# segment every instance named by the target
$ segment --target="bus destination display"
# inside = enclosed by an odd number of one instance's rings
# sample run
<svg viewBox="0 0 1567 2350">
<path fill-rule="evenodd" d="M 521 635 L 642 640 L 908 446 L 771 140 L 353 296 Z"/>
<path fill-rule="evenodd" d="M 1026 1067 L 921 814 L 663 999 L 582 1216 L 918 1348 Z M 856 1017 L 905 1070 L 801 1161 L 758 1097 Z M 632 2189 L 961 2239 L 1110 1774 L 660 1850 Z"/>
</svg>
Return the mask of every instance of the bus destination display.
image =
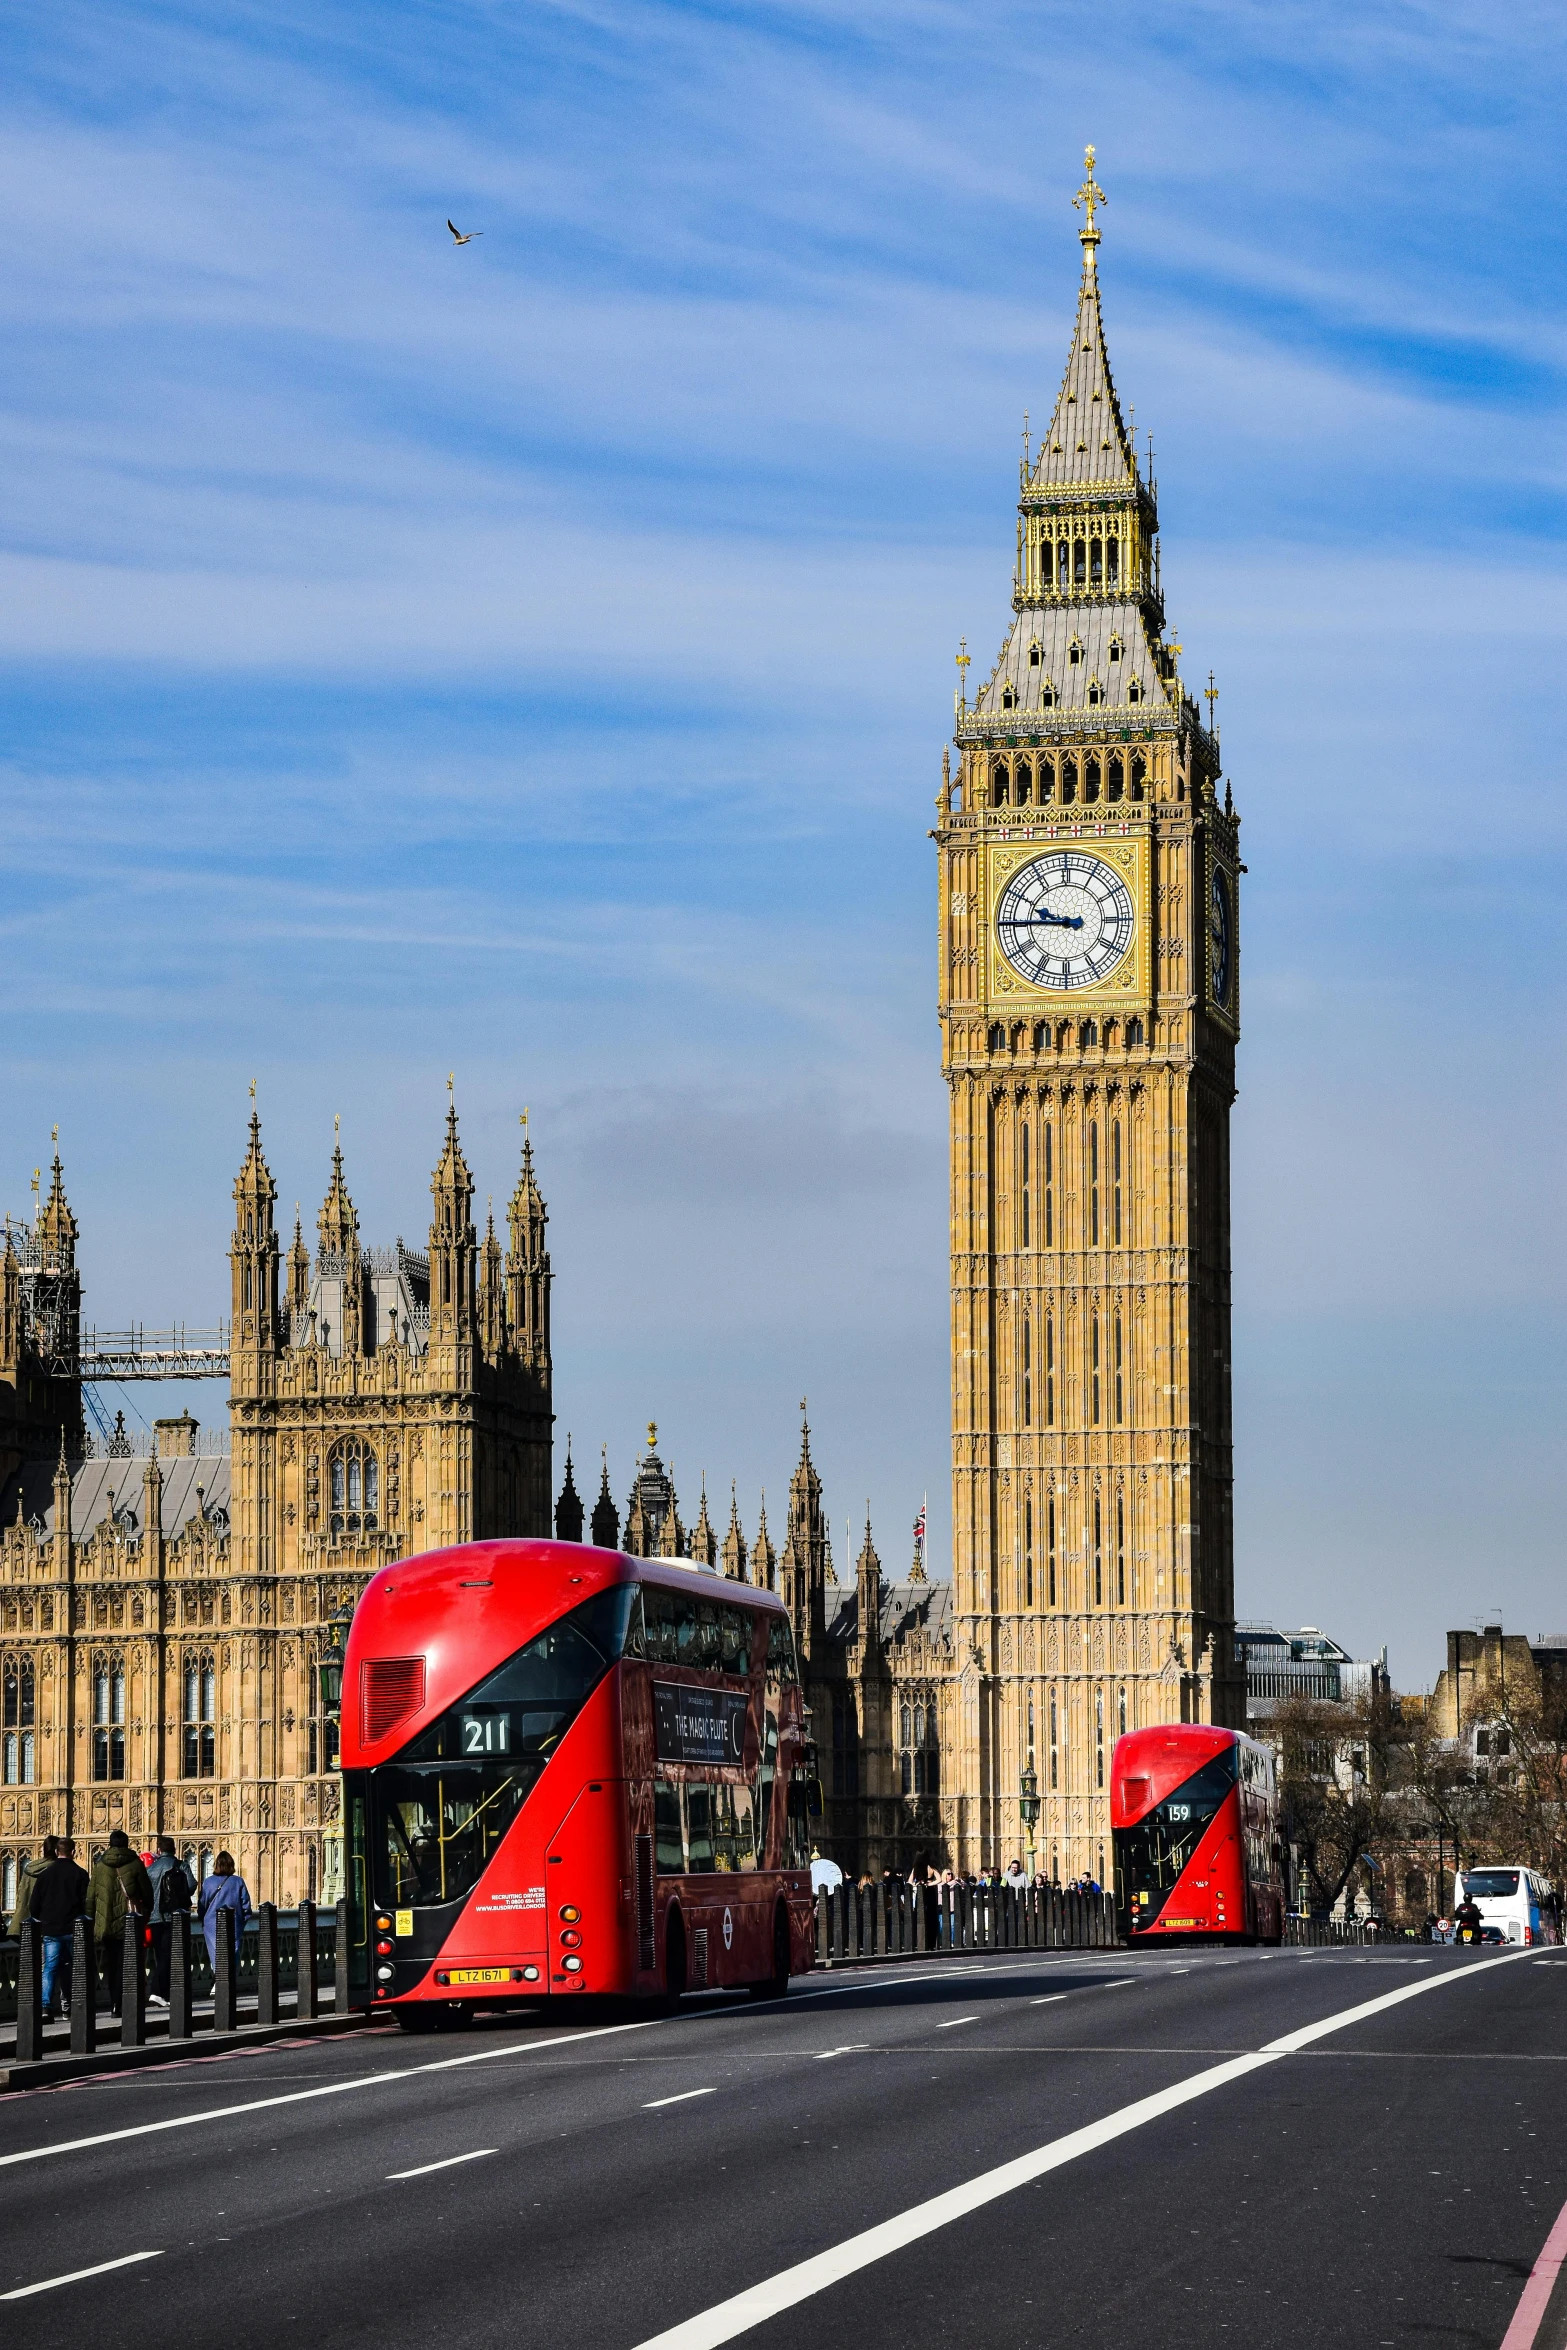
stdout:
<svg viewBox="0 0 1567 2350">
<path fill-rule="evenodd" d="M 745 1728 L 749 1705 L 748 1696 L 737 1692 L 654 1682 L 656 1752 L 660 1760 L 741 1767 L 744 1760 Z"/>
</svg>

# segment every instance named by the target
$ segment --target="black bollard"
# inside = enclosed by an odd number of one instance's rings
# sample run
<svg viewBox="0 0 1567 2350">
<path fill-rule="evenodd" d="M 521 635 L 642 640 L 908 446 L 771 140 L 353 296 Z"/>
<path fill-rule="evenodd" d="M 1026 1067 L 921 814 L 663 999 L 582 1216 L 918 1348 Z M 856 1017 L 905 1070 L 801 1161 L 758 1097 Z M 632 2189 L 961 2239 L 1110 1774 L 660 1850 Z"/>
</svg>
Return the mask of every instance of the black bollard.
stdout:
<svg viewBox="0 0 1567 2350">
<path fill-rule="evenodd" d="M 35 1922 L 27 1917 L 20 1925 L 15 2056 L 18 2063 L 38 2062 L 43 2057 L 42 1968 L 42 1935 Z"/>
<path fill-rule="evenodd" d="M 348 1904 L 346 1898 L 338 1900 L 335 1910 L 334 1991 L 334 2012 L 340 2016 L 346 2015 L 349 2007 L 349 1981 Z"/>
<path fill-rule="evenodd" d="M 79 1918 L 74 1922 L 70 2002 L 70 2048 L 73 2055 L 96 2053 L 97 2041 L 97 2009 L 98 1989 L 95 1940 L 89 1919 Z"/>
<path fill-rule="evenodd" d="M 237 1912 L 226 1904 L 215 1909 L 216 1943 L 214 1977 L 214 2029 L 219 2032 L 232 2032 L 236 2025 L 236 1990 L 237 1956 L 234 1939 Z"/>
<path fill-rule="evenodd" d="M 275 1904 L 268 1901 L 260 1904 L 258 1913 L 257 1986 L 257 2025 L 276 2025 L 279 2017 L 278 1946 L 277 1908 Z"/>
<path fill-rule="evenodd" d="M 168 2032 L 171 2039 L 190 2037 L 194 2026 L 191 1979 L 190 1918 L 187 1912 L 174 1912 L 170 1919 Z"/>
<path fill-rule="evenodd" d="M 297 1909 L 296 2019 L 313 2019 L 319 2013 L 316 1980 L 316 1904 L 307 1899 L 299 1902 Z"/>
<path fill-rule="evenodd" d="M 140 2047 L 145 2044 L 145 1973 L 143 1961 L 143 1922 L 137 1913 L 130 1911 L 125 1918 L 120 1956 L 121 1978 L 121 2020 L 120 2043 L 122 2048 Z"/>
</svg>

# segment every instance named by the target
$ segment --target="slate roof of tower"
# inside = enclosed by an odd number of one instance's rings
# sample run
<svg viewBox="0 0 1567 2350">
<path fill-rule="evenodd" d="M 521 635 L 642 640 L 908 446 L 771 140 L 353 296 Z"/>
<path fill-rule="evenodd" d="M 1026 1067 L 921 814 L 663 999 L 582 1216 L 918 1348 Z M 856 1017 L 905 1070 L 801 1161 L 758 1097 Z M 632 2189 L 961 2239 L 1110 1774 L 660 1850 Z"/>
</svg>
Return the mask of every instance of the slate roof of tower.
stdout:
<svg viewBox="0 0 1567 2350">
<path fill-rule="evenodd" d="M 86 1542 L 114 1508 L 133 1512 L 137 1534 L 144 1530 L 145 1458 L 117 1456 L 94 1458 L 70 1464 L 72 1536 L 77 1543 Z M 215 1531 L 227 1532 L 231 1492 L 231 1463 L 228 1454 L 180 1455 L 159 1463 L 162 1486 L 160 1514 L 163 1538 L 172 1540 L 204 1509 L 210 1521 L 223 1513 Z M 15 1523 L 19 1499 L 24 1522 L 41 1521 L 47 1535 L 55 1533 L 54 1467 L 45 1460 L 26 1462 L 10 1478 L 0 1496 L 0 1524 Z"/>
<path fill-rule="evenodd" d="M 1109 487 L 1124 492 L 1135 488 L 1136 475 L 1129 435 L 1114 385 L 1104 339 L 1097 272 L 1090 252 L 1086 257 L 1075 330 L 1049 432 L 1039 451 L 1038 462 L 1029 479 L 1029 489 Z"/>
<path fill-rule="evenodd" d="M 921 1583 L 883 1584 L 880 1633 L 884 1643 L 892 1643 L 911 1633 L 925 1633 L 935 1640 L 950 1639 L 952 1619 L 952 1586 L 948 1580 L 931 1580 Z M 848 1646 L 858 1637 L 859 1603 L 857 1586 L 841 1585 L 827 1592 L 826 1630 L 829 1641 Z"/>
</svg>

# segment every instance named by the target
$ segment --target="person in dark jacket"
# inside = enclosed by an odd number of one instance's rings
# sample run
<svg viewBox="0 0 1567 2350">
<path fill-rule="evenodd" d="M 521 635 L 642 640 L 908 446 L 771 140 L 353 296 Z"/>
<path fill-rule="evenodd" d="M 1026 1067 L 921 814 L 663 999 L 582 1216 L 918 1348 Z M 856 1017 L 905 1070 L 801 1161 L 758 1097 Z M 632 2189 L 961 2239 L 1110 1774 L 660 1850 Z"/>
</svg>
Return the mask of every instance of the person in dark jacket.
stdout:
<svg viewBox="0 0 1567 2350">
<path fill-rule="evenodd" d="M 127 1914 L 134 1913 L 146 1919 L 152 1907 L 151 1885 L 140 1856 L 130 1849 L 127 1833 L 117 1828 L 110 1833 L 107 1850 L 94 1863 L 88 1897 L 100 1970 L 106 1969 L 111 2011 L 120 2014 L 124 1928 Z"/>
<path fill-rule="evenodd" d="M 150 2001 L 166 2006 L 169 1996 L 172 1925 L 175 1915 L 190 1912 L 195 1890 L 191 1877 L 177 1853 L 174 1838 L 165 1834 L 157 1838 L 158 1850 L 147 1871 L 152 1894 L 150 1931 L 153 1960 L 154 1987 L 149 1995 Z"/>
<path fill-rule="evenodd" d="M 225 1912 L 232 1912 L 232 1947 L 237 1961 L 245 1925 L 252 1907 L 247 1887 L 237 1872 L 233 1856 L 225 1850 L 216 1854 L 213 1870 L 202 1883 L 198 1900 L 198 1912 L 211 1964 L 215 1972 L 217 1964 L 217 1935 Z"/>
<path fill-rule="evenodd" d="M 7 1930 L 12 1938 L 19 1937 L 22 1924 L 32 1913 L 33 1894 L 37 1882 L 51 1863 L 55 1850 L 55 1838 L 46 1835 L 43 1842 L 42 1857 L 29 1857 L 24 1863 L 20 1873 L 16 1903 L 10 1916 Z"/>
<path fill-rule="evenodd" d="M 36 1882 L 31 1913 L 43 1936 L 42 2004 L 45 2017 L 52 2012 L 54 1990 L 60 1986 L 62 2012 L 68 2012 L 73 1991 L 72 1978 L 73 1933 L 76 1919 L 85 1914 L 89 1884 L 88 1874 L 74 1862 L 72 1839 L 62 1836 L 51 1839 L 54 1857 Z M 85 1996 L 92 1996 L 92 1986 L 87 1987 Z"/>
</svg>

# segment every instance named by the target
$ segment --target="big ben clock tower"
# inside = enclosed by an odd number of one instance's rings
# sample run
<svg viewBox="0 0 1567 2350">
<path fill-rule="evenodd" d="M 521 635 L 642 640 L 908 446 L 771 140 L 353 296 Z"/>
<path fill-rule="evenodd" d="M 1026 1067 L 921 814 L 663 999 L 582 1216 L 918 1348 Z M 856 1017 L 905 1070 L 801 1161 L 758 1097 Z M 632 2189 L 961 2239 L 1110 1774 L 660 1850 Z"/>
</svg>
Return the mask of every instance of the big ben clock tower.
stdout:
<svg viewBox="0 0 1567 2350">
<path fill-rule="evenodd" d="M 1183 686 L 1161 596 L 1155 482 L 1139 464 L 1106 357 L 1098 277 L 1100 190 L 1090 150 L 1080 206 L 1083 270 L 1073 340 L 1048 433 L 1022 464 L 1011 629 L 984 685 L 957 693 L 957 773 L 943 778 L 938 831 L 943 1054 L 951 1107 L 954 1611 L 959 1688 L 954 1857 L 969 1866 L 1026 1853 L 1019 1792 L 1031 1767 L 1041 1799 L 1037 1865 L 1108 1881 L 1110 1755 L 1121 1730 L 1168 1719 L 1241 1724 L 1244 1692 L 1234 1664 L 1231 1488 L 1229 1142 L 1239 1004 L 1238 825 L 1213 734 Z"/>
</svg>

